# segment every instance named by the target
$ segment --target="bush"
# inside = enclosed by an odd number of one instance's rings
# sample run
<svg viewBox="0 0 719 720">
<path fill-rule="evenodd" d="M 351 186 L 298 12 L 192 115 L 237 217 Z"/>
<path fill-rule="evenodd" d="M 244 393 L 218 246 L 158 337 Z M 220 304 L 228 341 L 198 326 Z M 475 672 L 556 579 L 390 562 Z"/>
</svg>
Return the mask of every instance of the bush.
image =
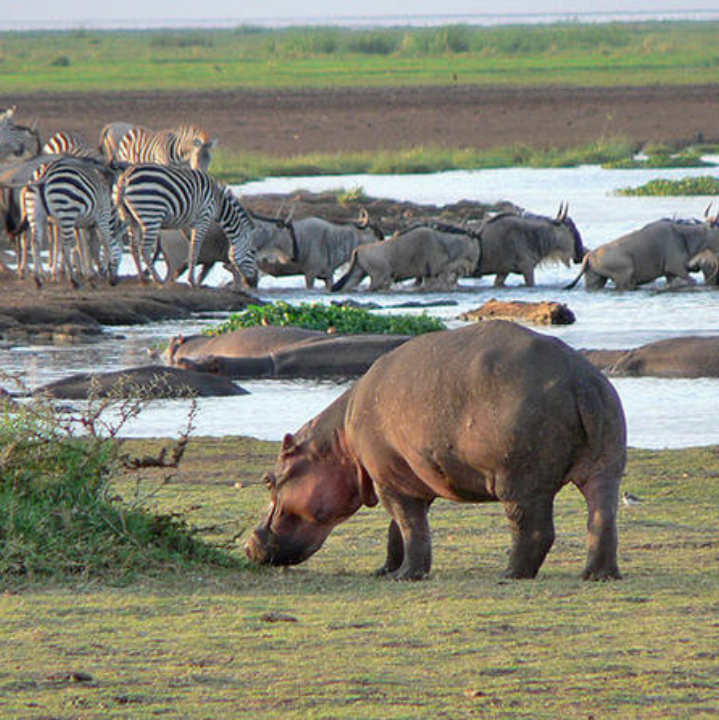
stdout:
<svg viewBox="0 0 719 720">
<path fill-rule="evenodd" d="M 209 335 L 217 335 L 248 327 L 259 325 L 290 326 L 319 330 L 332 330 L 338 333 L 359 333 L 404 334 L 414 335 L 446 329 L 442 322 L 425 314 L 417 316 L 406 315 L 390 316 L 375 315 L 367 310 L 346 305 L 336 305 L 326 306 L 319 303 L 303 303 L 296 307 L 282 301 L 262 306 L 250 305 L 242 312 L 231 315 L 228 321 L 215 328 L 204 331 Z"/>
<path fill-rule="evenodd" d="M 187 441 L 187 433 L 182 437 L 167 463 L 165 454 L 154 464 L 146 459 L 139 463 L 123 456 L 116 434 L 124 422 L 136 416 L 143 407 L 142 400 L 91 402 L 85 414 L 79 417 L 65 417 L 48 402 L 34 400 L 26 405 L 5 405 L 0 414 L 0 577 L 5 583 L 14 579 L 46 577 L 58 580 L 74 578 L 99 579 L 124 583 L 138 573 L 193 565 L 240 566 L 239 562 L 219 549 L 198 539 L 182 517 L 174 515 L 154 515 L 145 507 L 152 494 L 139 497 L 129 506 L 112 491 L 111 481 L 130 467 L 160 466 L 176 469 Z M 115 411 L 120 419 L 115 427 L 104 420 L 102 416 Z"/>
<path fill-rule="evenodd" d="M 71 65 L 71 61 L 69 57 L 65 55 L 62 55 L 55 58 L 50 64 L 51 67 L 68 67 Z"/>
<path fill-rule="evenodd" d="M 709 176 L 700 176 L 702 177 L 686 178 L 680 180 L 656 179 L 638 187 L 633 188 L 629 187 L 617 190 L 615 194 L 626 196 L 641 196 L 714 195 L 719 194 L 719 179 Z"/>
</svg>

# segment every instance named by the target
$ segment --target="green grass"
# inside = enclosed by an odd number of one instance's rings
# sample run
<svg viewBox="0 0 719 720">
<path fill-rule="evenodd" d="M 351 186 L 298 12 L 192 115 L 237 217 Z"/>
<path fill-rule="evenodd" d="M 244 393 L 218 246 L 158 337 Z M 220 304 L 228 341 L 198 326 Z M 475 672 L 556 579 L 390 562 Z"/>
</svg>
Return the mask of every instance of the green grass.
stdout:
<svg viewBox="0 0 719 720">
<path fill-rule="evenodd" d="M 447 329 L 443 322 L 424 313 L 420 315 L 398 315 L 384 316 L 373 313 L 366 309 L 349 306 L 327 305 L 320 303 L 300 303 L 297 307 L 281 300 L 261 306 L 249 304 L 247 309 L 231 315 L 228 320 L 215 327 L 202 331 L 209 335 L 218 335 L 244 328 L 260 325 L 283 326 L 291 326 L 324 331 L 331 331 L 343 334 L 360 333 L 395 334 L 413 335 Z"/>
<path fill-rule="evenodd" d="M 212 173 L 217 177 L 227 182 L 239 183 L 271 176 L 298 176 L 336 174 L 403 174 L 430 173 L 456 169 L 477 169 L 519 167 L 573 167 L 585 164 L 609 164 L 631 159 L 636 151 L 633 145 L 626 137 L 601 138 L 593 143 L 573 148 L 538 148 L 525 144 L 487 149 L 468 148 L 458 149 L 435 147 L 418 147 L 400 150 L 346 153 L 318 153 L 305 155 L 279 156 L 250 153 L 232 153 L 219 149 L 213 156 Z"/>
<path fill-rule="evenodd" d="M 309 718 L 714 718 L 719 691 L 718 552 L 716 509 L 719 499 L 719 447 L 678 451 L 630 451 L 625 487 L 645 500 L 639 507 L 619 508 L 620 558 L 624 581 L 590 584 L 577 579 L 585 557 L 586 512 L 580 493 L 567 487 L 556 499 L 557 540 L 536 581 L 501 581 L 510 536 L 501 507 L 436 502 L 431 514 L 435 553 L 433 576 L 423 583 L 395 583 L 373 578 L 370 572 L 382 562 L 388 518 L 382 508 L 366 509 L 335 530 L 323 549 L 304 565 L 285 571 L 276 569 L 241 572 L 199 568 L 117 589 L 88 582 L 73 589 L 40 583 L 9 587 L 0 597 L 0 715 L 7 717 L 66 717 Z M 191 510 L 199 525 L 214 526 L 231 519 L 250 529 L 257 521 L 268 496 L 258 478 L 273 462 L 279 444 L 229 438 L 190 440 L 185 462 L 157 499 L 159 512 Z M 135 454 L 156 454 L 160 441 L 129 443 Z M 213 541 L 231 539 L 230 526 L 206 532 Z M 117 484 L 119 493 L 131 497 L 135 485 L 130 478 Z M 281 614 L 279 622 L 268 622 L 267 613 Z"/>
<path fill-rule="evenodd" d="M 552 83 L 593 86 L 663 84 L 714 83 L 719 76 L 719 53 L 715 45 L 719 24 L 710 22 L 595 24 L 562 23 L 550 26 L 401 28 L 368 31 L 318 27 L 266 30 L 244 27 L 233 30 L 12 32 L 0 33 L 0 92 L 21 94 L 38 91 L 221 89 L 283 87 L 395 85 L 469 83 L 524 86 Z"/>
</svg>

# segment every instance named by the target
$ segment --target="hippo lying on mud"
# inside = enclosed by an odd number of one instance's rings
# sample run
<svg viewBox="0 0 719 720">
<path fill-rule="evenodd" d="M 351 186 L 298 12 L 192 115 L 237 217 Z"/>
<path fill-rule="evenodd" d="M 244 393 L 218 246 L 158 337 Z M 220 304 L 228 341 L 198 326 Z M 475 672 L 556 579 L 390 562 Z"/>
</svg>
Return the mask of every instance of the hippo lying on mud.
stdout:
<svg viewBox="0 0 719 720">
<path fill-rule="evenodd" d="M 35 389 L 32 394 L 65 399 L 86 399 L 90 396 L 99 397 L 114 397 L 118 398 L 140 396 L 147 399 L 178 398 L 191 396 L 202 397 L 243 395 L 248 393 L 228 379 L 182 369 L 162 366 L 149 365 L 104 373 L 87 373 L 75 374 Z"/>
<path fill-rule="evenodd" d="M 673 338 L 652 342 L 631 350 L 583 350 L 583 354 L 595 365 L 611 376 L 683 378 L 719 377 L 719 337 L 686 336 Z"/>
<path fill-rule="evenodd" d="M 618 578 L 616 518 L 619 486 L 626 458 L 626 432 L 624 415 L 617 393 L 600 371 L 565 343 L 502 320 L 419 336 L 379 359 L 359 381 L 294 435 L 286 434 L 275 470 L 265 477 L 271 496 L 268 511 L 246 546 L 248 556 L 261 564 L 288 565 L 300 563 L 318 551 L 333 528 L 364 505 L 373 506 L 380 500 L 391 516 L 386 561 L 378 573 L 394 579 L 421 579 L 431 571 L 431 541 L 427 513 L 436 497 L 463 502 L 501 502 L 509 520 L 514 540 L 505 576 L 512 578 L 535 577 L 554 541 L 553 498 L 565 483 L 573 482 L 584 495 L 588 510 L 588 560 L 582 576 L 586 579 Z"/>
</svg>

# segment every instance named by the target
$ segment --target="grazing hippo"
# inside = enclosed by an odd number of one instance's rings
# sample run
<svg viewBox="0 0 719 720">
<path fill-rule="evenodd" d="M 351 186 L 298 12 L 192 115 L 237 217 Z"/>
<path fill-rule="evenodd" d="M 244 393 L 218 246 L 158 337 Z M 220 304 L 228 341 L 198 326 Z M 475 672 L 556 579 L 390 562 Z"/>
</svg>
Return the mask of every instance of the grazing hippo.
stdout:
<svg viewBox="0 0 719 720">
<path fill-rule="evenodd" d="M 195 360 L 207 356 L 242 357 L 263 356 L 288 346 L 304 341 L 329 338 L 328 334 L 322 331 L 291 327 L 265 326 L 254 326 L 214 336 L 196 335 L 185 337 L 181 335 L 172 338 L 163 355 L 165 362 L 169 365 L 177 365 L 181 359 Z"/>
<path fill-rule="evenodd" d="M 150 365 L 103 373 L 86 373 L 76 374 L 37 388 L 32 394 L 65 399 L 86 399 L 91 396 L 98 397 L 129 397 L 138 395 L 147 399 L 170 398 L 193 396 L 202 397 L 242 395 L 249 393 L 228 379 L 182 369 Z"/>
<path fill-rule="evenodd" d="M 291 566 L 307 559 L 320 548 L 332 529 L 364 505 L 374 506 L 380 499 L 391 517 L 386 561 L 378 573 L 396 579 L 421 579 L 431 571 L 431 544 L 427 510 L 437 497 L 463 502 L 502 502 L 511 526 L 513 541 L 506 577 L 525 578 L 535 577 L 554 541 L 553 500 L 560 488 L 571 481 L 583 492 L 588 508 L 588 560 L 582 576 L 586 579 L 618 578 L 616 518 L 619 486 L 626 458 L 626 427 L 621 403 L 611 383 L 590 363 L 564 343 L 504 320 L 419 336 L 378 360 L 360 380 L 294 435 L 286 434 L 275 470 L 266 475 L 271 497 L 268 511 L 246 546 L 247 556 L 261 563 Z"/>
<path fill-rule="evenodd" d="M 192 359 L 182 358 L 176 362 L 179 367 L 197 371 L 213 373 L 237 379 L 260 378 L 301 378 L 356 377 L 362 374 L 381 356 L 411 339 L 410 335 L 354 334 L 336 336 L 324 335 L 322 339 L 306 341 L 285 347 L 264 356 L 230 357 L 216 355 Z"/>
<path fill-rule="evenodd" d="M 610 375 L 618 376 L 682 378 L 719 377 L 719 337 L 707 337 L 689 336 L 673 338 L 652 342 L 631 350 L 605 351 L 584 351 L 584 355 L 592 362 Z"/>
</svg>

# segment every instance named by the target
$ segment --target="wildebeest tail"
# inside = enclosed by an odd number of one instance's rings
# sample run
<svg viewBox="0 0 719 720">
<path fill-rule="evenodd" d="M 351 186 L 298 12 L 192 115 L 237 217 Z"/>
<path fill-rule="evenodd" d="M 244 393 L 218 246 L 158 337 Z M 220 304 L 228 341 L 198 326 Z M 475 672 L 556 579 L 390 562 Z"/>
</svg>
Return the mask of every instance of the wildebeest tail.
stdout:
<svg viewBox="0 0 719 720">
<path fill-rule="evenodd" d="M 590 259 L 590 252 L 584 255 L 581 266 L 580 271 L 573 281 L 567 285 L 561 288 L 565 290 L 573 289 L 587 270 L 589 265 Z"/>
<path fill-rule="evenodd" d="M 364 269 L 360 266 L 358 259 L 358 254 L 357 249 L 354 249 L 352 253 L 350 265 L 348 270 L 338 281 L 334 283 L 331 289 L 331 292 L 342 291 L 349 283 L 351 289 L 357 286 L 367 274 Z"/>
</svg>

